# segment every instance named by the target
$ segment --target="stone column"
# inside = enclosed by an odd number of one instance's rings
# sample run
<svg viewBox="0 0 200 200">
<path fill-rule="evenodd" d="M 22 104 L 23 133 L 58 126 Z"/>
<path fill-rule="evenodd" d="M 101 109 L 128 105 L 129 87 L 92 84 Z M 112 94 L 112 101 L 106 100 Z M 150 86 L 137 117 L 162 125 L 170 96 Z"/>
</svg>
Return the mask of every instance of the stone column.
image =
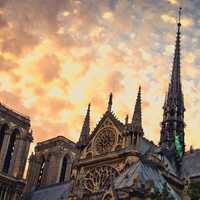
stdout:
<svg viewBox="0 0 200 200">
<path fill-rule="evenodd" d="M 19 200 L 19 195 L 18 191 L 15 191 L 12 197 L 12 200 Z"/>
<path fill-rule="evenodd" d="M 15 177 L 20 178 L 22 178 L 24 173 L 24 171 L 26 164 L 27 159 L 30 146 L 30 140 L 29 142 L 28 138 L 23 138 L 19 136 L 17 136 L 15 146 L 15 148 L 13 156 L 11 163 L 10 174 Z"/>
<path fill-rule="evenodd" d="M 9 175 L 16 177 L 17 177 L 17 174 L 19 170 L 19 166 L 22 158 L 21 156 L 23 149 L 23 140 L 21 136 L 19 135 L 16 136 L 16 137 L 14 149 L 13 156 L 12 156 L 10 165 L 9 170 Z"/>
<path fill-rule="evenodd" d="M 39 174 L 40 166 L 41 164 L 38 159 L 37 156 L 32 154 L 30 158 L 28 171 L 27 176 L 27 182 L 25 190 L 26 193 L 28 193 L 34 190 L 37 184 L 37 182 Z"/>
<path fill-rule="evenodd" d="M 68 155 L 67 167 L 65 175 L 65 181 L 69 181 L 71 173 L 71 170 L 73 162 L 73 155 Z"/>
<path fill-rule="evenodd" d="M 48 174 L 46 181 L 46 184 L 49 185 L 56 182 L 53 181 L 53 175 L 55 172 L 54 173 L 54 168 L 53 167 L 56 161 L 56 158 L 55 154 L 52 154 L 49 160 L 49 167 L 48 172 L 49 176 Z"/>
<path fill-rule="evenodd" d="M 60 179 L 61 172 L 62 168 L 63 161 L 65 154 L 62 153 L 62 155 L 61 153 L 59 157 L 57 157 L 57 165 L 53 166 L 56 168 L 54 170 L 56 171 L 55 175 L 55 179 L 56 183 L 59 183 Z"/>
<path fill-rule="evenodd" d="M 49 175 L 49 169 L 51 166 L 50 165 L 50 161 L 51 155 L 46 155 L 45 158 L 45 164 L 43 173 L 41 182 L 41 186 L 46 186 L 47 185 L 48 175 L 52 176 L 51 175 L 50 173 Z"/>
<path fill-rule="evenodd" d="M 3 199 L 5 192 L 5 186 L 2 186 L 0 195 L 0 199 Z"/>
<path fill-rule="evenodd" d="M 4 200 L 8 199 L 8 188 L 6 186 L 5 191 L 5 193 L 3 199 Z"/>
<path fill-rule="evenodd" d="M 21 155 L 19 155 L 23 158 L 22 159 L 20 163 L 19 170 L 17 176 L 18 178 L 22 178 L 23 177 L 26 165 L 29 151 L 30 147 L 30 145 L 31 141 L 29 139 L 25 139 L 24 144 L 23 150 Z"/>
<path fill-rule="evenodd" d="M 0 154 L 0 171 L 4 170 L 3 169 L 4 163 L 8 148 L 10 141 L 10 137 L 12 132 L 9 130 L 8 129 L 5 133 L 5 135 L 3 143 Z"/>
<path fill-rule="evenodd" d="M 62 162 L 63 155 L 59 152 L 54 152 L 51 157 L 50 164 L 51 162 L 50 166 L 50 170 L 49 172 L 50 176 L 48 178 L 48 184 L 54 184 L 59 182 L 60 174 L 60 173 Z"/>
</svg>

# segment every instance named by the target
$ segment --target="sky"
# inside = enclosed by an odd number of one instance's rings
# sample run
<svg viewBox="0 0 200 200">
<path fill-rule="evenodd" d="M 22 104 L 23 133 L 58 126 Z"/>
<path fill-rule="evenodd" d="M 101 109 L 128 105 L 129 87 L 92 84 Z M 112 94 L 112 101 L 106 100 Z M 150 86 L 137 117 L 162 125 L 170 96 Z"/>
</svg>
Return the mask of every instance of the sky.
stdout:
<svg viewBox="0 0 200 200">
<path fill-rule="evenodd" d="M 91 131 L 106 111 L 109 93 L 113 92 L 113 111 L 123 123 L 127 113 L 131 119 L 139 85 L 142 87 L 142 96 L 143 128 L 146 137 L 158 144 L 160 134 L 160 123 L 162 119 L 162 108 L 170 77 L 174 50 L 178 7 L 183 6 L 181 47 L 181 60 L 182 80 L 186 111 L 185 116 L 186 127 L 185 131 L 187 148 L 191 146 L 200 148 L 200 97 L 199 93 L 200 89 L 200 7 L 199 0 L 102 0 L 19 0 L 0 0 L 0 101 L 15 110 L 26 115 L 30 116 L 34 139 L 34 144 L 61 134 L 76 142 L 79 137 L 88 103 L 91 103 Z"/>
</svg>

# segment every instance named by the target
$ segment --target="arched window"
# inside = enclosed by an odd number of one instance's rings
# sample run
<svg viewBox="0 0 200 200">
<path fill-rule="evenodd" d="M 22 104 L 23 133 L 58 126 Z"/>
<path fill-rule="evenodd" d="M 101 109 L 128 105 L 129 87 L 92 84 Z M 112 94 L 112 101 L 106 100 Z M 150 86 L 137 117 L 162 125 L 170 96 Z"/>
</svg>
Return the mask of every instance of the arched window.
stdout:
<svg viewBox="0 0 200 200">
<path fill-rule="evenodd" d="M 5 133 L 8 128 L 8 126 L 6 124 L 2 126 L 0 130 L 0 152 L 3 144 L 3 143 L 5 135 Z"/>
<path fill-rule="evenodd" d="M 59 181 L 60 183 L 65 181 L 66 169 L 67 171 L 67 166 L 68 160 L 66 155 L 64 158 L 63 158 L 61 171 L 60 176 L 60 180 Z"/>
<path fill-rule="evenodd" d="M 42 156 L 41 161 L 40 169 L 37 183 L 37 187 L 40 187 L 42 182 L 42 178 L 44 173 L 45 164 L 46 164 L 44 156 Z"/>
<path fill-rule="evenodd" d="M 12 157 L 14 152 L 15 146 L 16 137 L 19 133 L 19 132 L 16 128 L 11 135 L 10 140 L 8 147 L 7 153 L 5 159 L 4 163 L 3 172 L 8 173 Z"/>
</svg>

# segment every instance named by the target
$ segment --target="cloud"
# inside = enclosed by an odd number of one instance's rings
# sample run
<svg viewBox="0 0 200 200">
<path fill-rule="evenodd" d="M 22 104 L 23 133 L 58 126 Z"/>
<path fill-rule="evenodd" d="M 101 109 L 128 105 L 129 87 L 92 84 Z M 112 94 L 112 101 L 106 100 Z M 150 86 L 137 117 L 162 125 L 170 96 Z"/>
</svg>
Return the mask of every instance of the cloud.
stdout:
<svg viewBox="0 0 200 200">
<path fill-rule="evenodd" d="M 177 0 L 168 0 L 169 3 L 170 1 L 170 3 L 175 5 L 178 4 Z"/>
<path fill-rule="evenodd" d="M 60 64 L 58 59 L 55 55 L 51 54 L 52 55 L 46 55 L 39 60 L 37 64 L 38 68 L 38 73 L 41 74 L 42 77 L 45 82 L 51 81 L 56 78 L 58 78 L 59 74 Z"/>
<path fill-rule="evenodd" d="M 143 116 L 143 123 L 146 136 L 155 141 L 159 141 L 159 123 L 162 119 L 162 107 L 170 76 L 175 42 L 177 15 L 179 1 L 171 0 L 162 1 L 150 0 L 146 1 L 134 0 L 115 1 L 111 0 L 105 1 L 91 0 L 71 1 L 41 0 L 27 1 L 5 0 L 0 2 L 0 72 L 1 78 L 0 82 L 1 100 L 19 111 L 30 115 L 34 132 L 35 143 L 61 134 L 77 141 L 80 131 L 84 114 L 88 103 L 92 104 L 92 129 L 105 111 L 109 93 L 114 92 L 114 110 L 121 120 L 128 113 L 131 117 L 138 89 L 138 84 L 142 84 Z M 198 59 L 199 55 L 198 46 L 199 42 L 198 21 L 198 1 L 183 1 L 182 33 L 182 76 L 187 110 L 186 119 L 188 126 L 186 130 L 192 137 L 187 136 L 187 145 L 193 144 L 197 147 L 196 136 L 198 132 L 200 116 L 195 114 L 200 104 L 196 94 L 199 89 L 199 72 Z M 154 118 L 148 119 L 154 112 Z"/>
<path fill-rule="evenodd" d="M 122 73 L 118 71 L 116 71 L 111 74 L 110 75 L 108 78 L 108 83 L 107 90 L 112 92 L 115 93 L 121 92 L 123 90 L 124 86 L 122 83 L 122 81 L 124 77 Z"/>
</svg>

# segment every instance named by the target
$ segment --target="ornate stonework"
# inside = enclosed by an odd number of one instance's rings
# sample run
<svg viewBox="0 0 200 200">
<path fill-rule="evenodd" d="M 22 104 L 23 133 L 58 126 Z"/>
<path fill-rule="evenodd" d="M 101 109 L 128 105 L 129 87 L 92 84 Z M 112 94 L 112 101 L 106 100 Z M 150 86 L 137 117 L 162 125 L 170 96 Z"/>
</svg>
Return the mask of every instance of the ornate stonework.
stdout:
<svg viewBox="0 0 200 200">
<path fill-rule="evenodd" d="M 114 129 L 110 128 L 105 128 L 99 132 L 95 140 L 95 148 L 97 153 L 99 154 L 103 154 L 111 152 L 114 146 L 116 139 L 116 134 Z"/>
<path fill-rule="evenodd" d="M 84 176 L 82 181 L 84 189 L 92 193 L 98 192 L 103 190 L 107 187 L 106 186 L 110 185 L 114 177 L 116 177 L 118 174 L 118 172 L 113 168 L 109 166 L 99 166 L 97 167 L 89 168 L 84 172 L 85 176 Z"/>
</svg>

